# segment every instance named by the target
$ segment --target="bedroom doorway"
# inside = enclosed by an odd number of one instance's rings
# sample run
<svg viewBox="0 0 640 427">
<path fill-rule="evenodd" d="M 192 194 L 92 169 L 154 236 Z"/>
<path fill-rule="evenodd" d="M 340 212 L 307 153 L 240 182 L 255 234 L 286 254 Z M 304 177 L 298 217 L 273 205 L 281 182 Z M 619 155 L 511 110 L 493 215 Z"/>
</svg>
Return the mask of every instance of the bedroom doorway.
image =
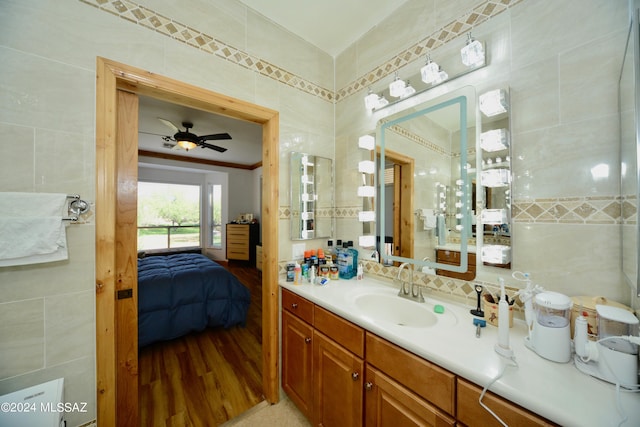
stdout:
<svg viewBox="0 0 640 427">
<path fill-rule="evenodd" d="M 279 119 L 278 112 L 102 58 L 98 58 L 96 92 L 96 344 L 97 416 L 100 425 L 138 425 L 137 316 L 136 227 L 135 208 L 137 173 L 137 137 L 131 135 L 137 128 L 137 123 L 131 123 L 131 117 L 137 116 L 137 95 L 144 95 L 234 118 L 260 124 L 262 128 L 263 178 L 262 190 L 263 258 L 262 291 L 262 362 L 263 393 L 268 403 L 276 403 L 279 398 L 278 363 L 278 271 L 277 267 L 279 146 Z"/>
</svg>

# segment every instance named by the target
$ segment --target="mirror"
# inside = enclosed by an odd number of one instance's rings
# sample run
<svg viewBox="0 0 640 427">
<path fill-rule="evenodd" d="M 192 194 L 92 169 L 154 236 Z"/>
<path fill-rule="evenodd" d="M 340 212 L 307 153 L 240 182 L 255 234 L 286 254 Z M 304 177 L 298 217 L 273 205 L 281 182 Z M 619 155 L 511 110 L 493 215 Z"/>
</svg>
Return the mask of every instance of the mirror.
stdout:
<svg viewBox="0 0 640 427">
<path fill-rule="evenodd" d="M 512 255 L 511 250 L 511 170 L 510 166 L 511 154 L 510 134 L 509 93 L 508 88 L 499 88 L 484 93 L 479 96 L 480 124 L 481 131 L 478 146 L 480 172 L 475 177 L 476 187 L 481 192 L 477 198 L 480 202 L 480 226 L 476 227 L 477 232 L 482 232 L 481 243 L 481 257 L 483 264 L 503 268 L 511 268 Z"/>
<path fill-rule="evenodd" d="M 419 266 L 457 273 L 473 273 L 464 277 L 471 281 L 475 275 L 475 257 L 467 256 L 474 251 L 473 240 L 469 246 L 472 230 L 472 191 L 468 172 L 470 168 L 469 153 L 475 153 L 476 127 L 476 97 L 474 87 L 467 86 L 437 98 L 425 102 L 380 120 L 377 126 L 377 169 L 378 175 L 377 210 L 380 219 L 376 222 L 378 242 L 391 242 L 390 251 L 379 245 L 378 250 L 384 263 L 401 262 L 410 262 Z M 447 253 L 447 258 L 439 259 L 440 249 Z M 457 254 L 452 260 L 450 254 Z"/>
<path fill-rule="evenodd" d="M 299 152 L 291 152 L 290 161 L 291 180 L 290 184 L 291 228 L 291 240 L 304 240 L 331 237 L 332 231 L 333 181 L 332 159 L 330 159 Z"/>
<path fill-rule="evenodd" d="M 640 200 L 640 175 L 638 167 L 637 158 L 640 148 L 640 97 L 638 93 L 638 82 L 640 78 L 640 1 L 635 1 L 630 9 L 631 17 L 626 49 L 620 76 L 619 88 L 620 137 L 622 220 L 622 260 L 624 277 L 634 291 L 636 295 L 640 296 L 640 277 L 638 271 L 640 252 L 638 247 L 640 230 L 638 226 L 637 213 L 638 200 Z"/>
</svg>

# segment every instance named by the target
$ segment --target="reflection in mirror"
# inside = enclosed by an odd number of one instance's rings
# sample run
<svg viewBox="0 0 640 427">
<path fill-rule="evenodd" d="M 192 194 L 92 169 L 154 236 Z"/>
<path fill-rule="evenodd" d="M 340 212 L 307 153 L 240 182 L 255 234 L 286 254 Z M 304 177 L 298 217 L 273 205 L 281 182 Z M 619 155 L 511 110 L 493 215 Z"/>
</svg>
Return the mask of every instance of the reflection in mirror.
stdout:
<svg viewBox="0 0 640 427">
<path fill-rule="evenodd" d="M 640 198 L 640 175 L 638 167 L 637 157 L 640 152 L 640 96 L 637 95 L 640 78 L 640 7 L 640 1 L 636 1 L 630 9 L 631 17 L 626 49 L 619 80 L 620 146 L 621 170 L 622 230 L 622 265 L 624 277 L 636 294 L 640 296 L 640 276 L 638 269 L 640 262 L 639 238 L 640 230 L 638 223 L 637 209 Z"/>
<path fill-rule="evenodd" d="M 479 108 L 481 112 L 481 132 L 478 147 L 481 154 L 480 189 L 481 193 L 479 198 L 482 202 L 480 216 L 481 228 L 483 233 L 481 258 L 484 265 L 506 268 L 511 268 L 511 168 L 510 119 L 508 99 L 510 94 L 507 89 L 497 89 L 479 95 Z"/>
<path fill-rule="evenodd" d="M 290 162 L 291 178 L 290 186 L 291 190 L 291 240 L 302 240 L 331 237 L 332 233 L 333 182 L 332 159 L 296 152 L 291 152 Z"/>
<path fill-rule="evenodd" d="M 378 122 L 377 137 L 379 153 L 378 162 L 378 188 L 379 218 L 377 222 L 379 241 L 391 241 L 392 254 L 388 254 L 379 245 L 378 250 L 384 262 L 410 262 L 419 266 L 436 269 L 440 272 L 465 273 L 468 281 L 475 277 L 475 257 L 469 258 L 468 249 L 474 250 L 469 244 L 472 223 L 471 192 L 468 176 L 468 147 L 475 147 L 475 91 L 473 87 L 465 87 L 456 91 L 383 119 Z"/>
</svg>

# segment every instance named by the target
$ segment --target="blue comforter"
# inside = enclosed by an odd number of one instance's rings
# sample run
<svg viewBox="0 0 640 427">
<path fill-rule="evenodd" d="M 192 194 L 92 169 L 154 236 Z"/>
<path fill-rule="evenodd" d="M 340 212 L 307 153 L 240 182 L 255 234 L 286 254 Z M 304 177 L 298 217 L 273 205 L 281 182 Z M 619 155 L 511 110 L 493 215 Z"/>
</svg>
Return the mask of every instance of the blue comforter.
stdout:
<svg viewBox="0 0 640 427">
<path fill-rule="evenodd" d="M 221 327 L 228 328 L 235 325 L 245 325 L 247 312 L 250 302 L 250 292 L 238 279 L 220 265 L 200 254 L 179 254 L 166 256 L 154 256 L 138 259 L 138 339 L 139 347 L 158 341 L 174 339 L 193 331 L 200 331 L 208 327 Z"/>
</svg>

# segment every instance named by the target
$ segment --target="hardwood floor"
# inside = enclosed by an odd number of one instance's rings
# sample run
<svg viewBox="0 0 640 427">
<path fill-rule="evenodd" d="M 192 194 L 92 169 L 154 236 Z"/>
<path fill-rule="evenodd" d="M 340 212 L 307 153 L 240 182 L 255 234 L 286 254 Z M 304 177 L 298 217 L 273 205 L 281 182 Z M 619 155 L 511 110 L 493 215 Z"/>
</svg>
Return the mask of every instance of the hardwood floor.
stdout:
<svg viewBox="0 0 640 427">
<path fill-rule="evenodd" d="M 262 317 L 261 272 L 254 268 L 233 264 L 225 267 L 250 289 L 252 300 L 248 313 L 246 327 L 234 327 L 228 330 L 220 329 L 208 329 L 171 341 L 153 344 L 143 348 L 139 351 L 140 407 L 140 426 L 176 426 L 194 427 L 219 425 L 239 415 L 264 400 L 262 393 L 262 360 L 261 349 Z"/>
</svg>

